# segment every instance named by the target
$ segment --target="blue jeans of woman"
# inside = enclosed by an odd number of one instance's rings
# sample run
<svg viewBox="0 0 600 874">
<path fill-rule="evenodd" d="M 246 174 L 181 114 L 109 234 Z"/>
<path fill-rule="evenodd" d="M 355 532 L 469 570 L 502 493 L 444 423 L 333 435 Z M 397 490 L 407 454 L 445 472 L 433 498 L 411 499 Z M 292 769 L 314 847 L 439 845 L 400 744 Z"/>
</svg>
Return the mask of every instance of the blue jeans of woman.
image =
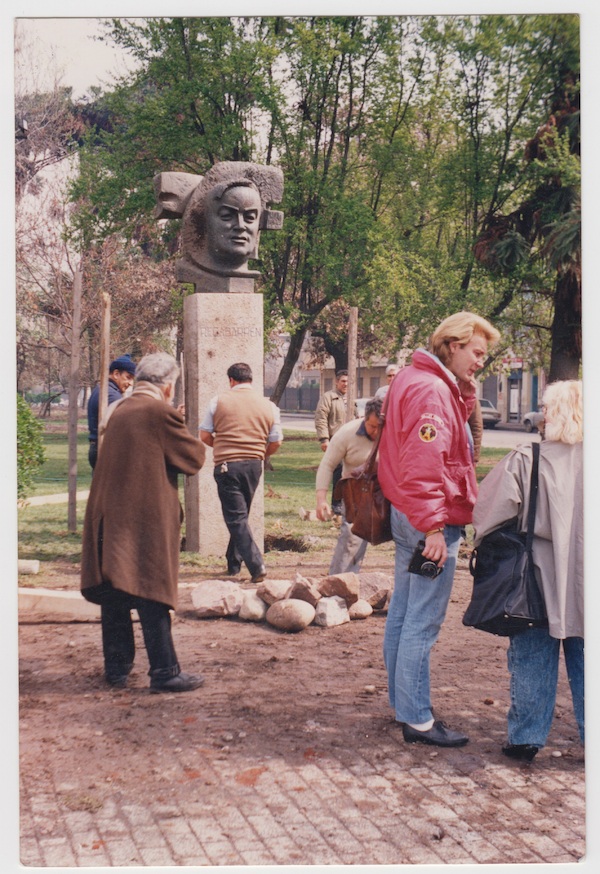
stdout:
<svg viewBox="0 0 600 874">
<path fill-rule="evenodd" d="M 388 676 L 388 695 L 397 721 L 417 725 L 426 723 L 433 717 L 430 692 L 430 654 L 445 617 L 453 583 L 461 531 L 459 526 L 445 526 L 445 535 L 448 557 L 441 574 L 435 580 L 408 572 L 408 566 L 413 553 L 424 534 L 412 526 L 405 515 L 392 506 L 391 511 L 391 529 L 396 548 L 394 588 L 388 609 L 383 646 L 384 660 Z"/>
<path fill-rule="evenodd" d="M 546 628 L 533 628 L 511 637 L 507 655 L 510 674 L 510 688 L 511 704 L 508 714 L 508 740 L 510 744 L 526 744 L 540 748 L 545 745 L 552 723 L 556 698 L 561 640 L 551 637 Z M 584 639 L 579 637 L 571 637 L 562 640 L 562 644 L 575 715 L 582 744 L 584 741 Z"/>
</svg>

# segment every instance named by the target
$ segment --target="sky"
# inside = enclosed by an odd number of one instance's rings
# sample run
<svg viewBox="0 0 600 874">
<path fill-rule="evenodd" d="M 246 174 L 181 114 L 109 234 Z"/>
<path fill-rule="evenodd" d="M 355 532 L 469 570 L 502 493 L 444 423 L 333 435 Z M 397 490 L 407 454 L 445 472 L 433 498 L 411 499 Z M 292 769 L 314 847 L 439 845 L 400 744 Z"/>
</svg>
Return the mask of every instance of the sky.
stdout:
<svg viewBox="0 0 600 874">
<path fill-rule="evenodd" d="M 16 29 L 24 38 L 32 40 L 34 46 L 42 50 L 31 58 L 32 63 L 37 63 L 42 77 L 41 84 L 53 85 L 53 75 L 57 74 L 67 85 L 72 87 L 74 99 L 82 99 L 91 86 L 109 87 L 115 75 L 125 74 L 131 66 L 130 59 L 124 51 L 97 39 L 103 32 L 99 18 L 48 18 L 20 18 L 16 23 Z"/>
</svg>

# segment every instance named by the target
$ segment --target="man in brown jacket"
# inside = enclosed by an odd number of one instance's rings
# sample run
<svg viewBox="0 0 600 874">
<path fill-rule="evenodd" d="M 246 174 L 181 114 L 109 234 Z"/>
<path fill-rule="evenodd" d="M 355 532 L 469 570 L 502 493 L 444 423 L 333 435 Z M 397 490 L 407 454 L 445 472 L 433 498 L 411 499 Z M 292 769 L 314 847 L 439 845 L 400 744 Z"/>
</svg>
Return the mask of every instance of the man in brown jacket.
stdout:
<svg viewBox="0 0 600 874">
<path fill-rule="evenodd" d="M 150 692 L 189 691 L 201 685 L 204 678 L 181 672 L 171 634 L 170 609 L 176 608 L 179 559 L 181 511 L 178 493 L 178 474 L 195 475 L 205 460 L 205 447 L 187 429 L 181 415 L 171 404 L 179 368 L 173 357 L 162 353 L 144 356 L 137 366 L 135 385 L 131 397 L 116 402 L 111 409 L 92 483 L 85 515 L 82 550 L 81 587 L 84 598 L 101 606 L 102 637 L 106 680 L 113 686 L 124 687 L 133 665 L 135 649 L 130 609 L 135 609 L 139 615 L 150 666 Z"/>
<path fill-rule="evenodd" d="M 213 449 L 214 474 L 225 523 L 230 535 L 226 556 L 228 575 L 238 575 L 243 561 L 250 573 L 252 583 L 258 583 L 265 579 L 266 573 L 262 554 L 253 538 L 249 523 L 249 514 L 253 498 L 261 477 L 264 459 L 277 451 L 283 439 L 278 407 L 252 389 L 252 370 L 248 364 L 241 362 L 229 366 L 227 373 L 231 390 L 213 398 L 200 426 L 200 439 Z"/>
</svg>

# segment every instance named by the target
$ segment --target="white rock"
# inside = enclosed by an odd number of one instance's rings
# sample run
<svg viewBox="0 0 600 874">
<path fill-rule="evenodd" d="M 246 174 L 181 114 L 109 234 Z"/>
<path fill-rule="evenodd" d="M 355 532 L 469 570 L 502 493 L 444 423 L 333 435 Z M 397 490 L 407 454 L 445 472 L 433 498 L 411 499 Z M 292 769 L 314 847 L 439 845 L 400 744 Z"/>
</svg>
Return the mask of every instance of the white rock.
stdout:
<svg viewBox="0 0 600 874">
<path fill-rule="evenodd" d="M 336 595 L 327 597 L 323 597 L 318 603 L 315 609 L 315 624 L 325 627 L 332 627 L 346 623 L 350 621 L 350 617 L 347 605 L 345 599 Z"/>
<path fill-rule="evenodd" d="M 267 609 L 266 619 L 268 623 L 279 629 L 292 632 L 298 632 L 309 626 L 315 617 L 315 608 L 306 601 L 297 599 L 285 599 L 276 602 Z"/>
<path fill-rule="evenodd" d="M 286 598 L 291 587 L 290 580 L 270 580 L 268 579 L 258 585 L 256 591 L 260 598 L 269 606 L 279 600 Z"/>
<path fill-rule="evenodd" d="M 213 580 L 207 580 L 192 590 L 191 595 L 192 602 L 200 617 L 213 617 L 235 615 L 239 613 L 243 599 L 243 591 L 240 585 L 231 581 Z"/>
<path fill-rule="evenodd" d="M 373 612 L 373 608 L 367 600 L 360 599 L 349 607 L 350 620 L 354 620 L 367 619 Z"/>
<path fill-rule="evenodd" d="M 34 560 L 18 559 L 18 574 L 38 574 L 40 570 L 40 560 Z"/>
<path fill-rule="evenodd" d="M 255 590 L 251 589 L 247 589 L 243 591 L 243 597 L 242 604 L 239 611 L 239 615 L 240 619 L 252 621 L 264 621 L 268 608 L 267 604 L 259 596 Z"/>
</svg>

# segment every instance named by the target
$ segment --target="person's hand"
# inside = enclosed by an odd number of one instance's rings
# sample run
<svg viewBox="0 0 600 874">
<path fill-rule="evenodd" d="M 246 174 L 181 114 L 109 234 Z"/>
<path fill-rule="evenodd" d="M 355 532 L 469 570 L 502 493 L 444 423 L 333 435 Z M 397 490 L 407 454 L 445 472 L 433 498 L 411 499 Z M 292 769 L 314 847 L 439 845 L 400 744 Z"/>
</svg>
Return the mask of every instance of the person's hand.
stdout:
<svg viewBox="0 0 600 874">
<path fill-rule="evenodd" d="M 445 539 L 443 532 L 437 532 L 425 538 L 425 546 L 422 551 L 423 556 L 428 559 L 435 562 L 441 567 L 443 567 L 447 559 L 448 554 Z"/>
<path fill-rule="evenodd" d="M 326 497 L 326 490 L 317 490 L 316 511 L 317 518 L 321 521 L 327 521 L 331 519 L 332 513 Z"/>
<path fill-rule="evenodd" d="M 462 396 L 466 398 L 470 397 L 476 394 L 477 382 L 473 376 L 470 380 L 458 379 L 458 386 Z"/>
<path fill-rule="evenodd" d="M 329 441 L 327 440 L 320 442 L 321 449 L 324 453 L 326 451 L 329 444 Z"/>
<path fill-rule="evenodd" d="M 185 418 L 185 405 L 186 404 L 182 403 L 176 407 L 177 412 L 184 418 Z"/>
</svg>

